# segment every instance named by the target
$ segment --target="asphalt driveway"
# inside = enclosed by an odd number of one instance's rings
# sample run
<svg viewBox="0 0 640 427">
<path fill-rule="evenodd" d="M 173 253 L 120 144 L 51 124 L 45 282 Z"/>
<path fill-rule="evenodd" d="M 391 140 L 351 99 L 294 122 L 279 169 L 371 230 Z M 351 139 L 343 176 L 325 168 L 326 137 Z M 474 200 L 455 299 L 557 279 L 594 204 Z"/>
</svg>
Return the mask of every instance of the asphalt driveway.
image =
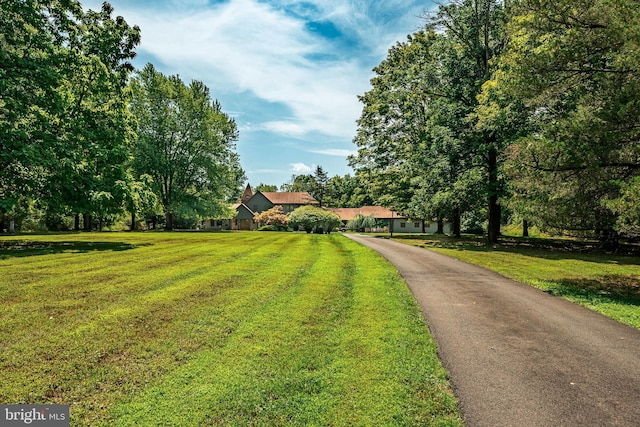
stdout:
<svg viewBox="0 0 640 427">
<path fill-rule="evenodd" d="M 570 302 L 508 279 L 496 273 L 423 249 L 384 239 L 355 235 L 346 236 L 379 252 L 398 268 L 418 302 L 439 348 L 439 356 L 448 371 L 466 423 L 471 426 L 640 426 L 640 332 Z"/>
</svg>

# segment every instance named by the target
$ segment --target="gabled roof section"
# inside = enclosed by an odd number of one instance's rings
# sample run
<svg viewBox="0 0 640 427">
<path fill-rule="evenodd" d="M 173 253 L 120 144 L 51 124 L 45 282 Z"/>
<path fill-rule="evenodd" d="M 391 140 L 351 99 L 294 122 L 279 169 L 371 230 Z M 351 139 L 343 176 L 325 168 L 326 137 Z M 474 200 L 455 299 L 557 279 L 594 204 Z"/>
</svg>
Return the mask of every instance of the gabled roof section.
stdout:
<svg viewBox="0 0 640 427">
<path fill-rule="evenodd" d="M 259 192 L 271 202 L 275 205 L 316 205 L 320 203 L 309 193 L 307 192 Z"/>
<path fill-rule="evenodd" d="M 248 183 L 241 197 L 241 201 L 242 203 L 246 203 L 254 194 L 250 185 Z"/>
<path fill-rule="evenodd" d="M 369 216 L 373 214 L 374 217 L 378 219 L 404 218 L 404 216 L 394 211 L 393 212 L 389 209 L 381 206 L 364 206 L 360 208 L 329 208 L 328 210 L 337 214 L 342 221 L 349 221 L 355 219 L 357 215 Z"/>
<path fill-rule="evenodd" d="M 256 214 L 245 204 L 243 203 L 237 203 L 233 205 L 233 208 L 237 211 L 245 210 L 251 214 L 252 215 Z"/>
</svg>

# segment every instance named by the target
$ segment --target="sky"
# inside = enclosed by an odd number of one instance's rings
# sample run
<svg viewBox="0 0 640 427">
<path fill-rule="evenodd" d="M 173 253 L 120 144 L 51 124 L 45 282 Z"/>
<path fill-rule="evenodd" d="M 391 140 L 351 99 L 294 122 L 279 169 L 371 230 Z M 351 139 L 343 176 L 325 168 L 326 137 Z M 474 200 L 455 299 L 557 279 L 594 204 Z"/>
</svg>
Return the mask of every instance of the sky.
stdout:
<svg viewBox="0 0 640 427">
<path fill-rule="evenodd" d="M 282 0 L 110 0 L 115 16 L 123 16 L 128 24 L 141 27 L 141 39 L 134 65 L 141 70 L 148 61 L 166 75 L 179 75 L 185 84 L 198 79 L 210 88 L 212 97 L 220 101 L 223 111 L 235 119 L 239 132 L 236 148 L 249 182 L 253 186 L 263 183 L 279 186 L 291 180 L 292 175 L 312 173 L 318 164 L 331 176 L 353 174 L 346 157 L 356 151 L 353 141 L 362 107 L 357 98 L 369 90 L 374 68 L 384 59 L 389 48 L 420 28 L 425 22 L 420 17 L 434 4 L 429 0 L 314 0 L 304 1 Z M 99 9 L 103 0 L 80 0 L 85 8 Z"/>
</svg>

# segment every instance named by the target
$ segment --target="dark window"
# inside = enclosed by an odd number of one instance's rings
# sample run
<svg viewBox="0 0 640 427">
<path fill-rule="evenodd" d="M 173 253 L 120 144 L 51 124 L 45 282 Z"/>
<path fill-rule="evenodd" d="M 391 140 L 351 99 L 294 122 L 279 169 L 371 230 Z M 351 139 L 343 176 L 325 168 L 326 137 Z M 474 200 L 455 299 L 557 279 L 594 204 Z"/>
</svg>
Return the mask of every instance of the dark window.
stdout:
<svg viewBox="0 0 640 427">
<path fill-rule="evenodd" d="M 405 228 L 406 227 L 406 223 L 405 222 L 401 222 L 400 225 L 401 228 Z"/>
</svg>

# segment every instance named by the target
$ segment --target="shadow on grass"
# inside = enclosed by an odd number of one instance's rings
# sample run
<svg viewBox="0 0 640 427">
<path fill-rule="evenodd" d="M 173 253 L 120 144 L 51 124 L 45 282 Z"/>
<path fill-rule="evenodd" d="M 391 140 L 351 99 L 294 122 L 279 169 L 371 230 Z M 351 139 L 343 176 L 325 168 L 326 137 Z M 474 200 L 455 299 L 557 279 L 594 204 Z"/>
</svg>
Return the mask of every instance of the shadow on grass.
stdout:
<svg viewBox="0 0 640 427">
<path fill-rule="evenodd" d="M 567 279 L 554 282 L 558 286 L 546 292 L 555 295 L 569 297 L 585 300 L 597 300 L 600 302 L 611 302 L 619 304 L 628 305 L 640 306 L 640 278 L 616 275 L 604 276 L 595 279 Z"/>
<path fill-rule="evenodd" d="M 616 252 L 602 250 L 597 241 L 573 239 L 501 237 L 498 244 L 488 244 L 485 236 L 473 235 L 464 235 L 459 238 L 446 235 L 409 235 L 399 237 L 398 240 L 411 240 L 415 245 L 417 240 L 423 242 L 417 246 L 428 248 L 433 247 L 464 251 L 487 252 L 499 252 L 518 253 L 527 256 L 550 260 L 564 260 L 569 259 L 608 264 L 613 263 L 621 265 L 638 265 L 638 255 L 640 255 L 640 248 L 633 245 L 621 245 Z"/>
<path fill-rule="evenodd" d="M 64 252 L 80 253 L 84 253 L 96 251 L 122 251 L 134 249 L 141 246 L 147 246 L 147 244 L 137 245 L 121 242 L 85 242 L 63 241 L 49 242 L 51 241 L 26 241 L 8 241 L 0 242 L 0 259 L 4 259 L 16 257 L 25 257 L 43 255 L 56 254 Z"/>
</svg>

